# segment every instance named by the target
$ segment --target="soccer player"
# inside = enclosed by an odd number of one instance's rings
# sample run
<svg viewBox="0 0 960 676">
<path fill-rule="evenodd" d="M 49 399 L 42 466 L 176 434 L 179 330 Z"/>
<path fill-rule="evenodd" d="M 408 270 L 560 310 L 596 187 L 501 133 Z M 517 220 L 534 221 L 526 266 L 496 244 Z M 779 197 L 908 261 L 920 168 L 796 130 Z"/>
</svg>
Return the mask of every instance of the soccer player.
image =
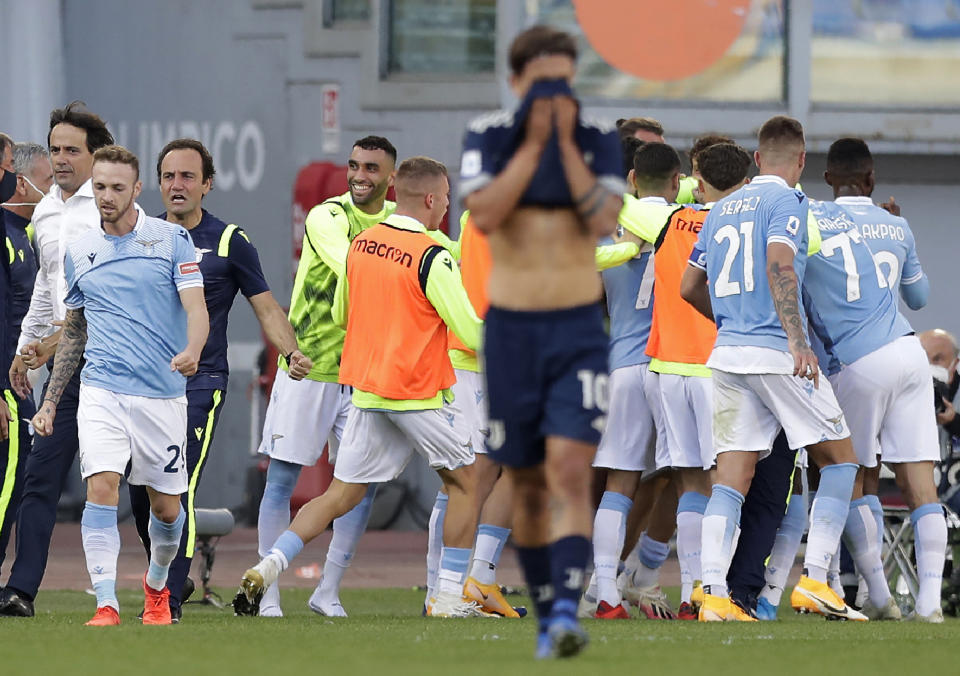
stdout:
<svg viewBox="0 0 960 676">
<path fill-rule="evenodd" d="M 844 419 L 828 382 L 820 379 L 819 363 L 808 342 L 800 293 L 808 246 L 806 196 L 790 187 L 799 179 L 806 161 L 802 126 L 794 119 L 776 115 L 761 126 L 755 159 L 762 175 L 715 204 L 707 216 L 681 283 L 681 295 L 706 316 L 715 318 L 719 334 L 707 365 L 711 368 L 714 387 L 713 432 L 718 474 L 702 522 L 702 566 L 705 597 L 700 612 L 701 621 L 739 620 L 728 595 L 726 581 L 742 504 L 759 456 L 767 454 L 782 425 L 791 448 L 807 447 L 810 456 L 821 468 L 821 484 L 813 508 L 805 562 L 806 572 L 792 594 L 793 607 L 835 617 L 867 620 L 851 608 L 826 585 L 827 564 L 837 547 L 846 519 L 857 466 Z"/>
<path fill-rule="evenodd" d="M 545 26 L 535 26 L 519 34 L 509 49 L 512 89 L 524 101 L 516 111 L 496 113 L 472 121 L 465 136 L 460 186 L 477 227 L 488 235 L 493 263 L 488 288 L 490 302 L 484 340 L 490 423 L 488 450 L 492 459 L 503 464 L 514 486 L 514 536 L 519 558 L 539 619 L 537 656 L 569 656 L 578 653 L 588 640 L 575 615 L 590 552 L 591 512 L 591 465 L 604 424 L 607 401 L 607 341 L 598 304 L 602 288 L 595 267 L 595 238 L 613 233 L 624 192 L 618 136 L 614 130 L 583 119 L 569 85 L 575 71 L 576 46 L 572 36 Z"/>
<path fill-rule="evenodd" d="M 496 580 L 496 569 L 511 531 L 510 487 L 499 466 L 486 456 L 485 436 L 487 431 L 485 387 L 476 351 L 466 347 L 451 329 L 448 335 L 449 353 L 456 379 L 452 393 L 472 432 L 472 443 L 477 457 L 475 467 L 478 500 L 482 507 L 470 570 L 464 586 L 464 597 L 492 615 L 510 618 L 525 617 L 526 608 L 513 608 L 503 596 Z M 486 288 L 491 262 L 486 237 L 478 231 L 465 210 L 460 221 L 461 230 L 459 240 L 452 245 L 439 230 L 428 232 L 449 250 L 455 258 L 459 258 L 463 284 L 473 307 L 479 317 L 485 316 L 488 306 Z M 427 560 L 427 597 L 424 606 L 425 610 L 435 594 L 443 547 L 443 524 L 449 498 L 442 488 L 438 493 L 430 518 Z"/>
<path fill-rule="evenodd" d="M 67 292 L 63 279 L 63 262 L 67 245 L 88 231 L 100 232 L 100 218 L 90 182 L 93 152 L 114 142 L 103 120 L 77 101 L 50 113 L 48 145 L 56 184 L 40 201 L 33 214 L 39 268 L 28 312 L 23 319 L 16 357 L 10 370 L 22 372 L 22 368 L 37 369 L 47 362 L 55 351 L 61 332 L 54 327 L 54 322 L 63 321 L 65 316 L 64 298 Z M 55 524 L 57 503 L 78 449 L 76 417 L 80 380 L 78 368 L 58 400 L 59 423 L 53 435 L 35 439 L 27 463 L 21 507 L 17 520 L 17 552 L 7 584 L 0 597 L 0 616 L 34 616 L 33 603 L 45 570 L 51 535 Z M 11 382 L 17 382 L 20 376 L 11 372 Z"/>
<path fill-rule="evenodd" d="M 84 552 L 97 601 L 97 611 L 87 626 L 120 625 L 119 606 L 115 589 L 120 542 L 117 519 L 120 480 L 129 466 L 128 483 L 146 486 L 150 499 L 150 564 L 143 581 L 145 597 L 143 624 L 172 624 L 166 576 L 179 547 L 185 515 L 179 500 L 188 487 L 184 459 L 187 420 L 186 377 L 194 374 L 208 333 L 208 318 L 203 295 L 203 282 L 190 236 L 184 228 L 145 215 L 134 202 L 141 191 L 138 159 L 122 146 L 107 146 L 93 154 L 92 185 L 103 228 L 89 231 L 68 245 L 63 267 L 68 289 L 63 333 L 44 400 L 32 423 L 41 437 L 53 433 L 58 401 L 84 356 L 78 414 L 81 473 L 87 484 L 87 500 L 81 521 Z"/>
<path fill-rule="evenodd" d="M 35 206 L 52 184 L 53 174 L 47 150 L 38 144 L 23 143 L 14 145 L 12 173 L 15 177 L 15 191 L 0 211 L 0 223 L 4 231 L 7 256 L 4 265 L 6 274 L 0 283 L 5 300 L 0 333 L 2 337 L 2 364 L 0 368 L 0 379 L 6 380 L 16 354 L 16 346 L 22 320 L 28 309 L 37 272 L 37 264 L 32 241 L 33 229 L 30 222 Z M 19 505 L 26 459 L 30 446 L 29 421 L 36 410 L 25 375 L 22 382 L 4 382 L 0 405 L 0 434 L 7 442 L 0 449 L 0 565 L 4 561 L 6 548 Z"/>
<path fill-rule="evenodd" d="M 471 431 L 448 391 L 455 379 L 448 353 L 447 330 L 452 329 L 467 348 L 477 349 L 481 325 L 468 298 L 452 256 L 425 232 L 438 228 L 448 206 L 449 185 L 445 166 L 427 157 L 413 157 L 402 162 L 396 172 L 397 211 L 353 240 L 345 264 L 346 274 L 339 279 L 333 310 L 334 321 L 347 327 L 340 372 L 341 383 L 353 387 L 353 403 L 343 435 L 332 483 L 325 493 L 304 506 L 259 564 L 245 572 L 233 606 L 237 614 L 255 614 L 265 587 L 272 583 L 309 541 L 324 531 L 333 519 L 346 513 L 362 500 L 370 483 L 390 481 L 400 474 L 415 451 L 421 454 L 439 474 L 449 497 L 437 591 L 426 612 L 435 617 L 485 616 L 475 603 L 464 600 L 463 590 L 479 508 L 476 498 Z"/>
<path fill-rule="evenodd" d="M 593 465 L 607 470 L 606 487 L 594 520 L 593 547 L 597 605 L 592 615 L 601 619 L 624 619 L 630 616 L 627 607 L 621 602 L 618 575 L 628 519 L 632 509 L 642 473 L 656 469 L 656 432 L 654 407 L 648 402 L 647 391 L 655 393 L 656 389 L 649 383 L 647 345 L 653 313 L 654 270 L 651 259 L 652 244 L 639 241 L 638 256 L 624 265 L 605 270 L 602 275 L 610 318 L 610 408 L 608 420 Z M 627 204 L 663 206 L 660 218 L 666 219 L 668 201 L 673 202 L 676 196 L 676 185 L 658 186 L 652 191 L 645 181 L 646 167 L 642 161 L 637 165 L 638 158 L 649 156 L 646 147 L 667 147 L 660 143 L 624 147 L 630 156 L 628 182 L 632 180 L 636 196 L 624 197 Z M 619 216 L 622 223 L 630 209 L 626 205 Z M 659 543 L 661 550 L 670 550 L 666 543 Z"/>
<path fill-rule="evenodd" d="M 193 139 L 177 139 L 167 144 L 160 152 L 157 162 L 157 178 L 166 211 L 158 217 L 185 228 L 191 234 L 204 282 L 204 297 L 210 321 L 210 333 L 201 354 L 197 372 L 187 379 L 187 443 L 185 455 L 189 486 L 182 498 L 186 521 L 178 554 L 171 566 L 167 581 L 173 622 L 178 622 L 182 613 L 183 590 L 193 557 L 196 535 L 194 511 L 197 488 L 207 460 L 226 393 L 228 373 L 227 352 L 227 324 L 229 312 L 238 291 L 248 299 L 265 334 L 283 356 L 289 368 L 289 378 L 301 380 L 312 367 L 311 361 L 299 351 L 292 327 L 270 291 L 262 272 L 257 251 L 241 228 L 233 224 L 229 225 L 201 207 L 203 198 L 213 187 L 215 171 L 213 158 L 203 144 Z M 151 546 L 149 536 L 149 498 L 145 487 L 130 484 L 129 488 L 133 510 L 141 540 L 148 554 Z"/>
<path fill-rule="evenodd" d="M 804 285 L 804 302 L 813 327 L 832 360 L 843 366 L 829 374 L 851 430 L 858 461 L 864 469 L 878 466 L 878 456 L 891 467 L 910 510 L 914 529 L 920 585 L 916 601 L 915 619 L 941 623 L 940 594 L 947 536 L 947 529 L 932 470 L 940 457 L 931 380 L 925 351 L 898 307 L 890 281 L 899 278 L 899 259 L 895 257 L 890 271 L 883 271 L 862 234 L 865 229 L 890 232 L 906 241 L 910 232 L 907 223 L 868 201 L 872 183 L 868 149 L 860 139 L 841 139 L 833 144 L 828 153 L 826 177 L 836 196 L 836 202 L 812 202 L 811 211 L 823 235 L 822 251 L 810 259 Z M 872 619 L 900 619 L 900 611 L 890 593 L 881 562 L 882 510 L 876 495 L 863 495 L 863 468 L 857 480 L 843 537 L 870 592 L 862 612 Z M 922 300 L 913 287 L 924 278 L 914 251 L 905 279 L 913 282 L 900 291 L 915 302 Z"/>
<path fill-rule="evenodd" d="M 258 518 L 258 550 L 263 558 L 290 522 L 290 500 L 302 467 L 314 465 L 323 453 L 324 442 L 328 443 L 330 463 L 335 463 L 336 449 L 351 405 L 349 389 L 337 383 L 345 331 L 331 320 L 331 311 L 337 279 L 342 276 L 350 242 L 361 232 L 381 222 L 394 211 L 396 205 L 385 197 L 392 184 L 397 151 L 387 139 L 375 135 L 356 140 L 347 165 L 348 192 L 312 208 L 305 221 L 304 244 L 292 291 L 289 315 L 301 350 L 313 363 L 305 379 L 297 381 L 287 377 L 285 360 L 281 360 L 268 407 L 259 451 L 271 457 Z M 354 509 L 335 521 L 322 578 L 308 602 L 310 608 L 323 616 L 347 616 L 339 599 L 340 582 L 354 554 L 358 542 L 366 527 L 376 488 L 372 483 L 365 498 Z M 262 616 L 281 616 L 279 587 L 272 585 L 263 596 L 260 611 Z"/>
<path fill-rule="evenodd" d="M 658 389 L 666 435 L 665 443 L 670 465 L 678 475 L 677 543 L 682 582 L 681 601 L 694 608 L 700 606 L 692 588 L 701 582 L 701 521 L 711 492 L 711 468 L 714 464 L 712 428 L 712 386 L 710 370 L 705 366 L 716 338 L 716 325 L 701 315 L 680 297 L 680 281 L 701 228 L 713 204 L 744 185 L 751 158 L 741 147 L 728 143 L 700 146 L 693 157 L 698 173 L 698 188 L 706 203 L 704 207 L 628 204 L 621 221 L 624 226 L 655 246 L 655 286 L 657 293 L 647 354 L 651 357 L 650 370 L 658 374 Z M 680 160 L 675 151 L 667 145 L 651 144 L 639 150 L 635 159 L 635 181 L 641 190 L 658 191 L 665 198 L 676 191 L 679 180 Z"/>
</svg>

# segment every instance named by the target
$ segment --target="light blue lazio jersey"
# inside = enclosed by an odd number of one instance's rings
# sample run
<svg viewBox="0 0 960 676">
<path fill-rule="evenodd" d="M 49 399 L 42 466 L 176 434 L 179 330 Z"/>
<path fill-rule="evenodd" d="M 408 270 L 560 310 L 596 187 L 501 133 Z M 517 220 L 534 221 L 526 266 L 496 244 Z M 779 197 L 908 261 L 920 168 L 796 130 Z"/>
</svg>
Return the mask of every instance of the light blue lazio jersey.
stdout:
<svg viewBox="0 0 960 676">
<path fill-rule="evenodd" d="M 917 254 L 915 238 L 907 221 L 901 217 L 895 216 L 873 203 L 869 197 L 841 197 L 836 200 L 836 204 L 845 210 L 869 245 L 874 257 L 887 280 L 889 288 L 896 291 L 900 285 L 909 286 L 921 281 L 925 276 Z"/>
<path fill-rule="evenodd" d="M 809 258 L 803 285 L 803 296 L 811 327 L 822 342 L 826 352 L 843 364 L 848 364 L 911 332 L 910 324 L 899 312 L 896 299 L 858 224 L 843 207 L 833 202 L 811 201 L 810 211 L 820 229 L 822 240 L 820 251 Z"/>
<path fill-rule="evenodd" d="M 808 239 L 807 220 L 808 200 L 802 192 L 792 189 L 780 177 L 763 175 L 717 202 L 706 218 L 690 258 L 690 263 L 705 270 L 708 276 L 712 308 L 718 328 L 716 346 L 756 346 L 788 351 L 788 341 L 774 306 L 767 277 L 766 246 L 771 243 L 784 243 L 795 251 L 793 265 L 799 285 L 803 279 L 807 259 Z M 797 299 L 802 313 L 802 299 Z"/>
<path fill-rule="evenodd" d="M 610 319 L 610 345 L 609 370 L 635 365 L 649 363 L 650 357 L 645 353 L 652 320 L 654 275 L 653 250 L 651 245 L 645 244 L 640 256 L 620 265 L 603 271 L 602 276 Z M 609 244 L 613 240 L 606 240 L 602 244 Z"/>
<path fill-rule="evenodd" d="M 170 369 L 170 360 L 187 345 L 186 316 L 178 290 L 203 285 L 192 239 L 184 228 L 140 213 L 133 231 L 121 237 L 109 236 L 101 229 L 91 230 L 67 247 L 64 268 L 68 291 L 65 304 L 68 309 L 83 309 L 87 324 L 86 363 L 81 374 L 82 383 L 118 393 L 156 398 L 177 398 L 185 395 L 186 377 Z"/>
</svg>

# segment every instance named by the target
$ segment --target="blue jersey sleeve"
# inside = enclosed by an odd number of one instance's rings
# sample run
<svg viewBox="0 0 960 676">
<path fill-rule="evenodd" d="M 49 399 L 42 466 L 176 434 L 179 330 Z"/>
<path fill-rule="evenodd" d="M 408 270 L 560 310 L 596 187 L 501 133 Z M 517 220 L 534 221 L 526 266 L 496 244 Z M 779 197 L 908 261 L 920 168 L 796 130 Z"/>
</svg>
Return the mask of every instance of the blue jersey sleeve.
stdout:
<svg viewBox="0 0 960 676">
<path fill-rule="evenodd" d="M 63 270 L 67 288 L 67 294 L 64 300 L 65 306 L 69 309 L 77 309 L 83 307 L 85 303 L 84 296 L 79 286 L 74 262 L 69 252 L 65 256 Z"/>
<path fill-rule="evenodd" d="M 237 229 L 231 236 L 228 259 L 234 279 L 244 296 L 248 298 L 270 290 L 262 271 L 257 250 L 249 240 L 243 230 Z"/>
<path fill-rule="evenodd" d="M 767 244 L 776 243 L 782 243 L 791 247 L 796 254 L 806 255 L 808 239 L 807 222 L 809 207 L 809 202 L 806 197 L 800 190 L 783 191 L 771 204 L 769 216 L 766 220 L 767 224 L 766 239 Z"/>
<path fill-rule="evenodd" d="M 698 239 L 694 246 L 688 259 L 688 263 L 693 266 L 704 271 L 707 269 L 707 255 L 704 249 L 704 244 Z"/>
<path fill-rule="evenodd" d="M 203 280 L 199 265 L 196 260 L 196 251 L 192 239 L 186 229 L 178 227 L 174 235 L 173 270 L 173 280 L 178 290 L 194 287 L 203 287 Z"/>
<path fill-rule="evenodd" d="M 464 137 L 460 171 L 460 194 L 462 198 L 483 188 L 491 182 L 496 174 L 495 159 L 488 142 L 487 135 L 493 132 L 488 128 L 480 130 L 481 121 L 477 121 L 468 128 Z"/>
<path fill-rule="evenodd" d="M 589 160 L 588 164 L 600 183 L 610 191 L 617 195 L 628 192 L 628 188 L 623 177 L 623 161 L 622 146 L 618 132 L 614 129 L 605 130 L 599 123 L 593 123 L 592 134 L 585 136 L 585 141 L 580 145 L 585 158 Z"/>
</svg>

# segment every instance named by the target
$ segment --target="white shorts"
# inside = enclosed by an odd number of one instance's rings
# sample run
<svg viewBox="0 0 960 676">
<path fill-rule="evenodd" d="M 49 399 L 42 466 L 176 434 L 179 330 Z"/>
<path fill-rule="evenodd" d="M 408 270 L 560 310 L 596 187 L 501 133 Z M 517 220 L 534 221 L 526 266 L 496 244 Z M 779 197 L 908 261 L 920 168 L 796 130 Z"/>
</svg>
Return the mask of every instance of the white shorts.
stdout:
<svg viewBox="0 0 960 676">
<path fill-rule="evenodd" d="M 172 399 L 162 399 L 115 393 L 101 388 L 80 384 L 77 420 L 81 474 L 84 479 L 102 472 L 125 473 L 129 463 L 130 472 L 127 478 L 129 484 L 150 487 L 160 493 L 171 495 L 179 495 L 187 491 L 188 483 L 185 461 L 187 426 L 187 401 L 185 396 Z"/>
<path fill-rule="evenodd" d="M 660 399 L 666 436 L 665 442 L 671 466 L 677 468 L 696 468 L 709 469 L 715 462 L 712 427 L 713 407 L 713 388 L 711 378 L 670 374 L 659 374 Z"/>
<path fill-rule="evenodd" d="M 656 468 L 655 448 L 656 440 L 656 431 L 653 414 L 645 390 L 645 380 L 654 375 L 648 372 L 648 364 L 625 366 L 609 373 L 609 395 L 610 399 L 606 425 L 592 466 L 624 471 L 648 471 Z"/>
<path fill-rule="evenodd" d="M 398 477 L 415 453 L 420 453 L 434 469 L 453 469 L 472 464 L 475 460 L 471 434 L 461 410 L 453 403 L 440 409 L 400 412 L 354 408 L 350 410 L 340 446 L 339 456 L 334 471 L 334 477 L 344 482 L 364 484 L 386 482 Z"/>
<path fill-rule="evenodd" d="M 474 371 L 455 369 L 456 382 L 452 388 L 455 400 L 454 404 L 462 411 L 465 422 L 471 432 L 471 438 L 475 453 L 486 454 L 486 440 L 488 432 L 485 382 L 482 374 Z"/>
<path fill-rule="evenodd" d="M 305 466 L 312 466 L 321 458 L 325 444 L 330 441 L 328 457 L 330 463 L 334 464 L 336 457 L 337 441 L 342 437 L 348 411 L 352 408 L 350 387 L 334 383 L 305 379 L 298 381 L 292 380 L 284 370 L 278 368 L 265 417 L 261 442 L 258 452 L 280 460 Z"/>
<path fill-rule="evenodd" d="M 667 435 L 663 415 L 662 403 L 660 393 L 660 373 L 648 371 L 644 381 L 644 391 L 647 403 L 651 411 L 656 432 L 655 455 L 655 470 L 669 469 L 671 464 L 666 442 Z"/>
<path fill-rule="evenodd" d="M 916 336 L 904 336 L 846 366 L 831 378 L 837 397 L 849 426 L 855 453 L 860 464 L 867 467 L 876 467 L 878 453 L 888 463 L 939 461 L 940 453 L 937 422 L 935 417 L 933 387 L 926 353 Z"/>
<path fill-rule="evenodd" d="M 729 451 L 759 451 L 761 460 L 769 455 L 774 440 L 781 428 L 785 431 L 790 448 L 799 448 L 829 440 L 837 440 L 850 437 L 842 412 L 828 380 L 821 375 L 818 389 L 814 389 L 812 381 L 785 374 L 739 374 L 713 369 L 713 401 L 714 409 L 713 428 L 714 444 L 717 454 Z"/>
</svg>

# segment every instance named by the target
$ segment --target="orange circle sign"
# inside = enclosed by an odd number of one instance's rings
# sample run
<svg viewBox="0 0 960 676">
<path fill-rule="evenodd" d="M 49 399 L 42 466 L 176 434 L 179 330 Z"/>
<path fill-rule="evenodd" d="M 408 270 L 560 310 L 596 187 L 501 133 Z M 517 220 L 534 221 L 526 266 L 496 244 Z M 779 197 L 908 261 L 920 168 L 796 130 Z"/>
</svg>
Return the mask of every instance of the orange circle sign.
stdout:
<svg viewBox="0 0 960 676">
<path fill-rule="evenodd" d="M 593 0 L 573 0 L 578 22 L 592 47 L 606 62 L 620 70 L 644 79 L 663 81 L 677 80 L 697 74 L 714 64 L 731 46 L 741 34 L 749 9 L 751 0 Z"/>
</svg>

